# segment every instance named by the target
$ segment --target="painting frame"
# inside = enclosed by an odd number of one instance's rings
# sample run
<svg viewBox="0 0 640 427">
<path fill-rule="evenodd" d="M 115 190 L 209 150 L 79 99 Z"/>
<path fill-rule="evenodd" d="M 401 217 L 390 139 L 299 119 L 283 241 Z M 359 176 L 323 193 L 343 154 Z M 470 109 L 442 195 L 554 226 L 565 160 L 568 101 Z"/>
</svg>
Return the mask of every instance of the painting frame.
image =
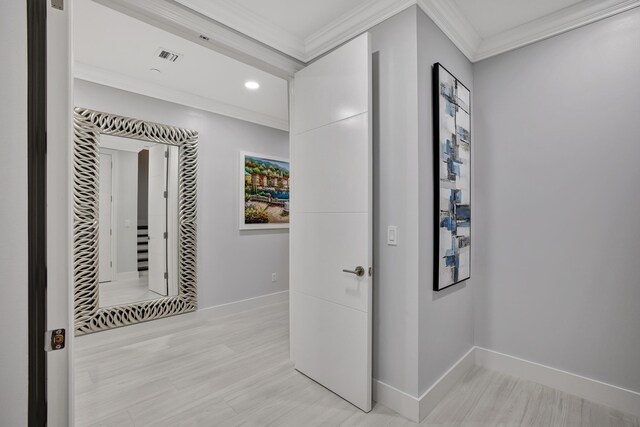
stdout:
<svg viewBox="0 0 640 427">
<path fill-rule="evenodd" d="M 248 157 L 281 163 L 287 163 L 288 171 L 290 175 L 290 160 L 287 158 L 266 154 L 247 151 L 240 151 L 239 162 L 239 178 L 238 189 L 239 201 L 238 208 L 239 230 L 253 230 L 286 229 L 290 229 L 290 221 L 278 223 L 246 223 L 245 218 L 245 210 L 246 206 L 245 193 L 245 183 L 246 171 L 245 173 L 246 158 Z M 287 180 L 289 200 L 290 202 L 290 176 Z M 286 209 L 289 209 L 289 202 L 287 202 Z"/>
<path fill-rule="evenodd" d="M 434 258 L 433 291 L 441 291 L 471 279 L 471 257 L 472 247 L 471 232 L 472 228 L 471 173 L 472 162 L 471 149 L 471 90 L 440 63 L 435 63 L 432 70 L 433 112 L 434 220 Z M 443 150 L 443 129 L 450 125 L 451 117 L 453 118 L 454 132 Z M 454 90 L 447 94 L 441 84 L 446 76 L 449 83 L 454 82 Z M 442 181 L 443 157 L 447 160 L 447 179 Z M 450 236 L 451 247 L 443 250 L 444 243 L 441 233 L 449 239 L 448 232 Z M 442 206 L 445 196 L 449 196 L 448 203 L 449 210 L 443 210 Z M 450 165 L 452 161 L 456 163 L 453 183 Z M 447 125 L 443 126 L 443 111 L 449 116 Z M 463 145 L 465 165 L 458 154 Z M 458 116 L 460 112 L 461 122 L 466 129 L 458 125 Z M 455 145 L 455 155 L 450 151 L 451 145 Z M 446 280 L 445 272 L 451 275 L 450 280 Z M 455 114 L 451 116 L 450 111 L 455 107 Z M 464 172 L 460 172 L 461 165 L 464 165 Z M 461 258 L 464 263 L 460 269 Z M 464 249 L 464 258 L 460 253 Z M 458 235 L 458 227 L 461 231 Z"/>
</svg>

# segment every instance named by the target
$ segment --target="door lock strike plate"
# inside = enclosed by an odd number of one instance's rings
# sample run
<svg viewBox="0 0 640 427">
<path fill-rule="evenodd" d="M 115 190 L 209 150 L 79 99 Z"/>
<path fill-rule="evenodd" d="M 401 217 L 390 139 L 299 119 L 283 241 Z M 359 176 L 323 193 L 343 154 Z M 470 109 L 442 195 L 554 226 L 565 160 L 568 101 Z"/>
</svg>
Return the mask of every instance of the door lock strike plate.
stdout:
<svg viewBox="0 0 640 427">
<path fill-rule="evenodd" d="M 57 329 L 55 330 L 47 331 L 45 337 L 45 351 L 51 351 L 60 350 L 65 348 L 66 341 L 65 334 L 65 329 Z"/>
</svg>

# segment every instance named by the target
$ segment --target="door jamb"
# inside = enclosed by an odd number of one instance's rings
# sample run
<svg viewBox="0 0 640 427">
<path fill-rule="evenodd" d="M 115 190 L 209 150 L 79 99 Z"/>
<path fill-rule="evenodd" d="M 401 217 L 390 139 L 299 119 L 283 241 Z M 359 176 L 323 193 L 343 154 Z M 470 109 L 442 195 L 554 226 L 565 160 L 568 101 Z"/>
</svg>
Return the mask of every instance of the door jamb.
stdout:
<svg viewBox="0 0 640 427">
<path fill-rule="evenodd" d="M 46 308 L 47 264 L 47 230 L 46 226 L 47 214 L 46 169 L 47 94 L 47 2 L 38 0 L 26 0 L 27 22 L 28 91 L 27 96 L 28 135 L 27 140 L 28 210 L 28 332 L 29 353 L 28 360 L 28 423 L 29 427 L 45 426 L 47 422 L 47 356 L 44 346 L 47 316 Z"/>
</svg>

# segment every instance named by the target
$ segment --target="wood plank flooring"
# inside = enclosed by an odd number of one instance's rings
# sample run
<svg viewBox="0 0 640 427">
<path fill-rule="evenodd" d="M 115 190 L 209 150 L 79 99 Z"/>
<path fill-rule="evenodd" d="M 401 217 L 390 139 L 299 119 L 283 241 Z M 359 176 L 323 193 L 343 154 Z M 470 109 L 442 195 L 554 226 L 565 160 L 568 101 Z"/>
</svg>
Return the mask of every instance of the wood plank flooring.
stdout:
<svg viewBox="0 0 640 427">
<path fill-rule="evenodd" d="M 283 294 L 242 304 L 242 310 L 232 305 L 80 337 L 75 340 L 76 426 L 248 426 L 345 426 L 397 427 L 417 425 L 381 405 L 376 405 L 370 414 L 366 414 L 294 370 L 288 359 L 288 295 Z M 437 406 L 421 425 L 430 426 L 609 426 L 640 427 L 639 419 L 549 388 L 477 367 L 468 373 Z"/>
<path fill-rule="evenodd" d="M 162 298 L 163 296 L 150 290 L 148 284 L 148 277 L 144 276 L 136 279 L 130 279 L 108 282 L 99 283 L 99 305 L 101 308 L 144 301 L 153 299 Z"/>
</svg>

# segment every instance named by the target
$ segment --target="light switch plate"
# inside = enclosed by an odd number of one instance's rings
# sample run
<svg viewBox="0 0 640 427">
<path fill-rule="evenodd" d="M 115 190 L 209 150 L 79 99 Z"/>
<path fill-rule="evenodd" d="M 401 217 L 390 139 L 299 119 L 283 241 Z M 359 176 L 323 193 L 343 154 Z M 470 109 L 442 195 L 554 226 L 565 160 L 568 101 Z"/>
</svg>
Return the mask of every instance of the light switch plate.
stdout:
<svg viewBox="0 0 640 427">
<path fill-rule="evenodd" d="M 391 246 L 397 246 L 398 244 L 398 233 L 397 226 L 388 226 L 387 240 L 387 244 Z"/>
</svg>

